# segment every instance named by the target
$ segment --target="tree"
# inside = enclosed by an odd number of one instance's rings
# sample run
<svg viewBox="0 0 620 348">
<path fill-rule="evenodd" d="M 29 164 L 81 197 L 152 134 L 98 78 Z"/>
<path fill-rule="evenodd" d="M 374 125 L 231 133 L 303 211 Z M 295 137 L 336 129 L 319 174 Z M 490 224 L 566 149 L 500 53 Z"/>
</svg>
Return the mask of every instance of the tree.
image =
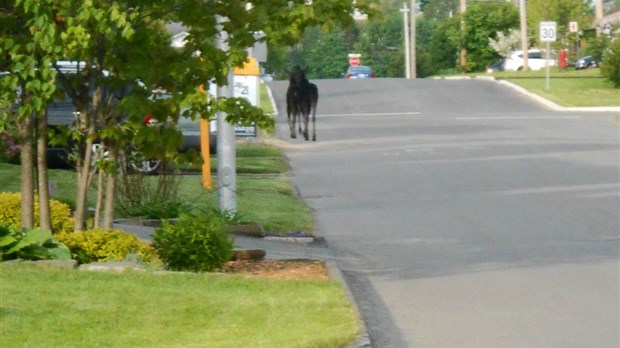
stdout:
<svg viewBox="0 0 620 348">
<path fill-rule="evenodd" d="M 591 0 L 529 0 L 527 8 L 527 17 L 530 42 L 534 43 L 538 41 L 539 35 L 539 23 L 543 21 L 555 21 L 557 24 L 558 43 L 562 41 L 563 37 L 569 33 L 568 26 L 570 21 L 577 21 L 579 28 L 585 28 L 590 27 L 593 9 L 590 6 Z"/>
<path fill-rule="evenodd" d="M 319 27 L 311 27 L 306 30 L 299 44 L 295 46 L 290 55 L 290 66 L 286 67 L 289 72 L 293 66 L 306 67 L 307 78 L 339 78 L 346 68 L 347 64 L 347 55 L 353 51 L 346 41 L 347 32 L 340 28 L 336 28 L 329 32 L 325 32 Z"/>
<path fill-rule="evenodd" d="M 358 41 L 354 45 L 356 53 L 362 54 L 362 61 L 364 65 L 370 65 L 377 76 L 384 77 L 404 77 L 403 20 L 402 14 L 399 10 L 398 4 L 392 4 L 384 7 L 381 15 L 369 19 L 368 22 L 360 25 L 360 32 Z"/>
<path fill-rule="evenodd" d="M 500 3 L 475 3 L 468 6 L 465 15 L 465 29 L 462 36 L 462 45 L 467 51 L 467 64 L 466 71 L 482 71 L 488 65 L 497 59 L 497 54 L 489 44 L 489 38 L 496 38 L 497 32 L 505 32 L 512 28 L 518 27 L 519 19 L 519 14 L 517 9 L 512 3 L 502 2 Z"/>
<path fill-rule="evenodd" d="M 21 139 L 21 175 L 22 181 L 21 190 L 22 194 L 21 207 L 21 227 L 30 229 L 34 228 L 34 172 L 38 170 L 38 191 L 40 207 L 40 228 L 51 229 L 49 198 L 47 187 L 47 173 L 45 164 L 46 140 L 46 105 L 55 90 L 54 82 L 54 72 L 50 66 L 53 59 L 59 51 L 54 44 L 55 27 L 51 21 L 50 1 L 38 1 L 26 0 L 13 2 L 5 1 L 0 2 L 0 31 L 2 39 L 0 43 L 0 57 L 4 57 L 0 65 L 6 73 L 0 84 L 0 98 L 5 104 L 0 109 L 0 130 L 15 119 Z M 33 166 L 36 158 L 37 167 Z"/>
<path fill-rule="evenodd" d="M 444 72 L 452 72 L 457 68 L 460 43 L 460 37 L 461 33 L 459 16 L 454 17 L 445 19 L 440 21 L 436 21 L 432 26 L 431 38 L 427 42 L 428 48 L 424 50 L 423 46 L 418 47 L 418 50 L 428 52 L 428 59 L 432 68 L 425 72 L 426 76 Z"/>
<path fill-rule="evenodd" d="M 511 51 L 519 50 L 521 43 L 521 31 L 516 29 L 509 29 L 508 35 L 500 31 L 496 33 L 497 39 L 489 38 L 489 45 L 502 57 L 507 57 Z"/>
<path fill-rule="evenodd" d="M 442 20 L 456 15 L 459 11 L 459 0 L 423 0 L 419 2 L 420 8 L 424 14 L 424 17 L 428 19 Z"/>
<path fill-rule="evenodd" d="M 109 147 L 111 163 L 108 167 L 108 191 L 106 207 L 110 207 L 117 165 L 114 161 L 128 142 L 143 144 L 164 143 L 164 153 L 176 151 L 174 130 L 161 132 L 141 125 L 144 115 L 150 115 L 161 122 L 177 119 L 182 106 L 189 117 L 211 119 L 216 112 L 225 111 L 229 122 L 254 122 L 259 126 L 270 126 L 274 121 L 243 99 L 235 98 L 206 99 L 197 87 L 208 83 L 227 84 L 227 73 L 233 65 L 240 65 L 247 59 L 246 49 L 259 40 L 264 40 L 273 45 L 290 45 L 297 42 L 306 28 L 317 25 L 325 29 L 351 25 L 355 7 L 364 12 L 372 12 L 373 0 L 344 1 L 263 1 L 246 8 L 246 2 L 191 0 L 171 0 L 155 2 L 148 0 L 121 1 L 109 0 L 87 0 L 79 2 L 68 0 L 16 0 L 0 2 L 3 9 L 21 8 L 22 12 L 2 14 L 3 24 L 0 55 L 9 59 L 0 64 L 12 73 L 9 79 L 3 78 L 3 95 L 15 100 L 12 94 L 20 83 L 25 90 L 17 111 L 22 121 L 23 134 L 30 140 L 34 123 L 30 117 L 44 109 L 51 97 L 55 81 L 70 98 L 78 115 L 72 136 L 77 146 L 76 167 L 78 174 L 75 219 L 75 230 L 85 229 L 87 190 L 92 171 L 92 145 L 97 139 Z M 178 50 L 170 48 L 170 35 L 163 26 L 167 22 L 179 22 L 187 27 L 189 35 L 185 47 Z M 36 62 L 36 54 L 27 50 L 37 49 L 42 35 L 47 39 L 45 48 L 55 54 L 41 55 L 42 60 Z M 24 22 L 40 27 L 19 38 L 24 42 L 16 42 L 12 34 L 22 28 Z M 220 30 L 228 33 L 229 51 L 223 51 L 216 45 Z M 165 101 L 151 98 L 154 87 L 170 92 L 172 97 Z M 71 74 L 65 73 L 55 56 L 74 62 Z M 258 39 L 253 33 L 265 32 L 264 39 Z M 108 209 L 105 220 L 111 222 L 112 211 Z M 33 161 L 24 158 L 25 167 Z M 32 152 L 26 148 L 26 156 Z"/>
</svg>

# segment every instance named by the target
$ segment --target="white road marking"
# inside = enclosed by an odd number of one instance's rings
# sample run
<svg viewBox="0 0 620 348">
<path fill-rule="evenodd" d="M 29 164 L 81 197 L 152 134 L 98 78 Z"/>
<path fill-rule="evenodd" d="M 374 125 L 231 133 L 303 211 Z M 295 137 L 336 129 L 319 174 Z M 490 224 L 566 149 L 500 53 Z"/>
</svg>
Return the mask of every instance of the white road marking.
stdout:
<svg viewBox="0 0 620 348">
<path fill-rule="evenodd" d="M 363 113 L 341 114 L 320 114 L 316 116 L 319 117 L 354 117 L 375 116 L 390 116 L 399 115 L 397 116 L 404 115 L 418 115 L 422 113 L 420 112 L 398 112 L 396 113 Z"/>
<path fill-rule="evenodd" d="M 533 120 L 540 119 L 581 119 L 583 116 L 469 116 L 467 117 L 456 117 L 457 120 L 494 120 L 515 119 Z"/>
</svg>

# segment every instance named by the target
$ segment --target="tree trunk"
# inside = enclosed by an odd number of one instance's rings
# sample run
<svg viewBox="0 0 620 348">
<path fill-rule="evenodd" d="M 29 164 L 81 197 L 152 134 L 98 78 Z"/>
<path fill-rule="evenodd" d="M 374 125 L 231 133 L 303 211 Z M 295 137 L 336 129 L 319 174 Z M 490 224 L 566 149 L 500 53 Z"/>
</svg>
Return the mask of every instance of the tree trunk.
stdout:
<svg viewBox="0 0 620 348">
<path fill-rule="evenodd" d="M 116 177 L 118 171 L 114 170 L 107 173 L 107 184 L 105 197 L 104 218 L 103 227 L 107 229 L 112 229 L 113 225 L 114 211 L 114 201 L 116 186 Z M 108 147 L 109 151 L 109 160 L 113 163 L 118 163 L 117 158 L 118 148 L 115 144 Z"/>
<path fill-rule="evenodd" d="M 75 231 L 81 231 L 86 230 L 87 214 L 87 203 L 88 189 L 91 177 L 92 148 L 93 144 L 92 136 L 95 132 L 95 120 L 88 114 L 88 110 L 79 110 L 80 123 L 84 125 L 82 129 L 85 137 L 78 148 L 76 168 L 77 174 L 76 210 L 74 215 L 75 223 Z"/>
<path fill-rule="evenodd" d="M 97 198 L 94 217 L 93 228 L 99 228 L 99 223 L 101 219 L 101 210 L 102 208 L 104 191 L 103 190 L 104 172 L 100 169 L 97 175 Z M 97 164 L 97 161 L 103 158 L 103 154 L 105 150 L 104 146 L 102 144 L 97 150 L 94 154 L 94 159 L 93 163 Z"/>
<path fill-rule="evenodd" d="M 21 163 L 21 207 L 20 205 L 21 228 L 25 228 L 30 229 L 34 228 L 34 186 L 33 167 L 34 157 L 33 140 L 34 134 L 33 130 L 34 126 L 34 121 L 32 116 L 28 116 L 23 119 L 20 124 L 21 148 L 21 153 L 20 157 Z"/>
<path fill-rule="evenodd" d="M 78 162 L 77 169 L 78 177 L 76 197 L 75 224 L 75 231 L 82 231 L 86 229 L 87 215 L 87 197 L 90 178 L 91 164 L 92 150 L 93 140 L 88 137 L 84 142 L 84 147 L 79 150 L 83 152 L 77 155 L 81 158 Z M 87 133 L 91 135 L 94 131 L 94 126 L 93 129 Z"/>
<path fill-rule="evenodd" d="M 37 118 L 37 162 L 38 184 L 39 212 L 39 225 L 41 229 L 52 230 L 51 219 L 48 184 L 47 161 L 47 134 L 47 115 L 44 113 L 40 113 Z"/>
</svg>

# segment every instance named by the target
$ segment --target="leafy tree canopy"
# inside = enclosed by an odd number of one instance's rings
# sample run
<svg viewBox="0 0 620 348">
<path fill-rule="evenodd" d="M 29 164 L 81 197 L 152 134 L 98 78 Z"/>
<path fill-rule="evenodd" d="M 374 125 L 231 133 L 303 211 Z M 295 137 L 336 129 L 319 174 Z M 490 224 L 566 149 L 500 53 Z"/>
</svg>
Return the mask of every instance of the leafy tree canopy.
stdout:
<svg viewBox="0 0 620 348">
<path fill-rule="evenodd" d="M 569 32 L 568 27 L 570 21 L 577 21 L 580 28 L 586 28 L 590 26 L 594 9 L 590 6 L 591 0 L 529 0 L 527 4 L 527 15 L 528 29 L 530 40 L 530 45 L 535 46 L 539 37 L 539 23 L 543 21 L 555 21 L 557 24 L 557 34 L 560 38 Z"/>
</svg>

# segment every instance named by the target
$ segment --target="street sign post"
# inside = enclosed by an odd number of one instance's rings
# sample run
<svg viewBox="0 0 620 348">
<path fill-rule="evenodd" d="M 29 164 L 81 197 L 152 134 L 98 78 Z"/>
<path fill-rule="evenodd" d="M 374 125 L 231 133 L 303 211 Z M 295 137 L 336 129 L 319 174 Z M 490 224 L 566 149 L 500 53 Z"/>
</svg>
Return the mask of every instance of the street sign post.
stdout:
<svg viewBox="0 0 620 348">
<path fill-rule="evenodd" d="M 580 55 L 579 54 L 579 37 L 578 22 L 574 21 L 570 21 L 572 22 L 569 22 L 569 31 L 576 34 L 576 41 L 575 45 L 576 49 L 576 58 L 578 59 Z"/>
<path fill-rule="evenodd" d="M 570 21 L 572 22 L 569 22 L 569 31 L 574 33 L 578 32 L 578 22 L 574 21 Z"/>
<path fill-rule="evenodd" d="M 556 40 L 557 27 L 556 22 L 546 21 L 540 23 L 540 42 L 546 42 L 546 81 L 545 90 L 548 91 L 549 89 L 549 60 L 550 42 L 555 42 Z"/>
<path fill-rule="evenodd" d="M 360 59 L 361 55 L 359 54 L 350 54 L 348 55 L 349 61 L 349 65 L 352 66 L 359 66 L 360 64 Z"/>
</svg>

